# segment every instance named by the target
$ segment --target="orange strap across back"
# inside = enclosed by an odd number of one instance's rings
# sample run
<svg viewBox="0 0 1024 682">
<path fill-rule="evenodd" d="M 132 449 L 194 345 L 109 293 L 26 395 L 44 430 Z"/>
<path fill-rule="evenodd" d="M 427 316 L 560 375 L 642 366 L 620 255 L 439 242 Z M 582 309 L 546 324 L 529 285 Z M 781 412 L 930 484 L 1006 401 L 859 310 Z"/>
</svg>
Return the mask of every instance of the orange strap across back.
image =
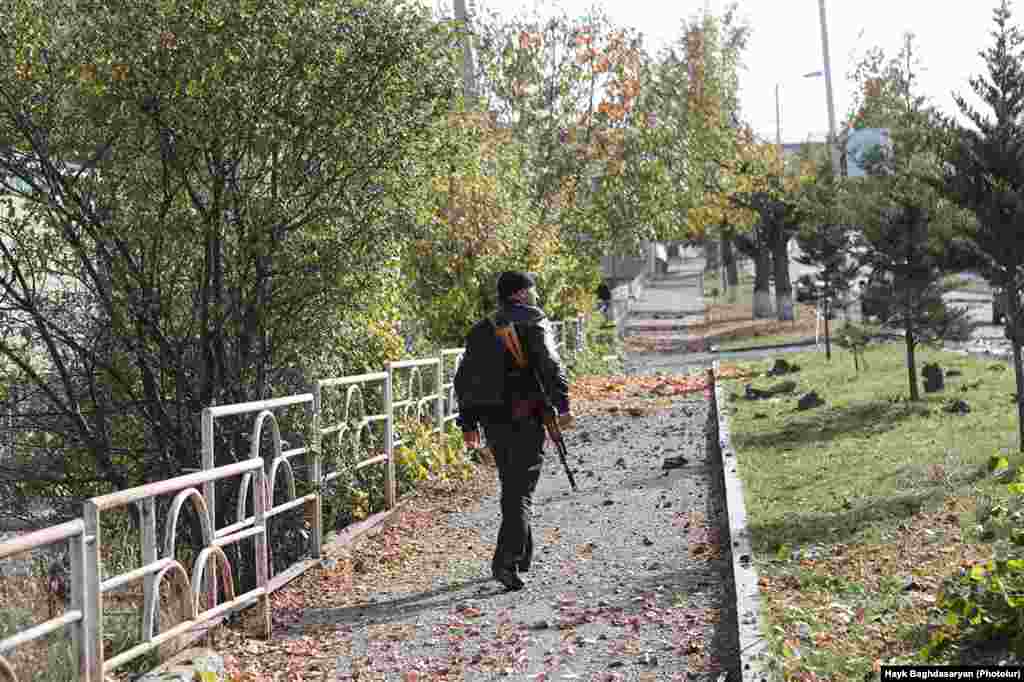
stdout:
<svg viewBox="0 0 1024 682">
<path fill-rule="evenodd" d="M 528 364 L 527 359 L 519 340 L 514 324 L 499 325 L 495 322 L 494 324 L 497 336 L 501 339 L 505 347 L 512 355 L 517 365 L 521 368 L 526 368 Z"/>
</svg>

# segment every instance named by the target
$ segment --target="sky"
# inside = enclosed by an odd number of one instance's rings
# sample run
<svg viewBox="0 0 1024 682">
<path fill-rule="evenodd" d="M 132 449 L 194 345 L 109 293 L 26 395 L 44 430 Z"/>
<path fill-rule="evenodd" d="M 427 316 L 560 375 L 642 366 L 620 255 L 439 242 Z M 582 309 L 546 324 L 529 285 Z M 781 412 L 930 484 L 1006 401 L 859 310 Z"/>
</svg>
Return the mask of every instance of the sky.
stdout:
<svg viewBox="0 0 1024 682">
<path fill-rule="evenodd" d="M 919 90 L 940 109 L 951 114 L 957 111 L 951 94 L 955 91 L 977 104 L 967 79 L 984 72 L 984 63 L 978 53 L 991 44 L 992 12 L 1000 0 L 973 0 L 969 2 L 943 2 L 939 0 L 825 0 L 837 126 L 849 113 L 854 85 L 847 77 L 865 50 L 880 45 L 889 56 L 895 56 L 902 46 L 904 32 L 913 31 L 921 63 Z M 742 117 L 762 137 L 775 141 L 777 120 L 775 91 L 778 84 L 782 136 L 785 143 L 825 138 L 829 126 L 825 79 L 803 77 L 807 72 L 824 71 L 819 0 L 738 0 L 739 12 L 752 29 L 740 76 Z M 656 49 L 677 38 L 682 20 L 700 15 L 708 5 L 713 13 L 721 14 L 727 0 L 559 0 L 559 6 L 574 14 L 595 5 L 602 5 L 615 22 L 641 30 L 648 45 Z M 510 13 L 534 4 L 523 0 L 482 0 L 486 7 Z M 1024 2 L 1015 7 L 1014 22 L 1024 27 Z"/>
</svg>

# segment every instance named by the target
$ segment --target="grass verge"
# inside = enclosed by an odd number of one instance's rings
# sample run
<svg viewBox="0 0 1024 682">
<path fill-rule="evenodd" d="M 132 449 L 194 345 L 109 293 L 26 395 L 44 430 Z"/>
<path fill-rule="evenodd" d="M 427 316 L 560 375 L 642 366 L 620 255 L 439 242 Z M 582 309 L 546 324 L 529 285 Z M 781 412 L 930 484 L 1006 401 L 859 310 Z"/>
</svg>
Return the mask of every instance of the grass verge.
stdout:
<svg viewBox="0 0 1024 682">
<path fill-rule="evenodd" d="M 978 535 L 979 500 L 1001 495 L 1000 486 L 987 475 L 986 465 L 992 455 L 1016 449 L 1013 375 L 1005 365 L 948 353 L 920 351 L 918 363 L 937 361 L 948 373 L 945 390 L 910 404 L 902 345 L 874 346 L 865 354 L 870 370 L 857 373 L 842 350 L 828 363 L 819 352 L 791 356 L 802 370 L 784 378 L 797 382 L 794 393 L 768 400 L 748 401 L 740 397 L 730 401 L 730 421 L 742 478 L 774 661 L 786 679 L 863 680 L 882 664 L 924 662 L 926 644 L 946 626 L 940 598 L 943 581 L 966 567 L 990 557 L 993 549 Z M 815 389 L 826 405 L 807 411 L 796 411 L 797 394 Z M 952 400 L 966 400 L 971 411 L 963 416 L 945 411 Z M 752 382 L 763 389 L 783 380 L 762 378 Z M 764 371 L 766 362 L 747 367 Z M 740 394 L 735 383 L 727 389 Z"/>
</svg>

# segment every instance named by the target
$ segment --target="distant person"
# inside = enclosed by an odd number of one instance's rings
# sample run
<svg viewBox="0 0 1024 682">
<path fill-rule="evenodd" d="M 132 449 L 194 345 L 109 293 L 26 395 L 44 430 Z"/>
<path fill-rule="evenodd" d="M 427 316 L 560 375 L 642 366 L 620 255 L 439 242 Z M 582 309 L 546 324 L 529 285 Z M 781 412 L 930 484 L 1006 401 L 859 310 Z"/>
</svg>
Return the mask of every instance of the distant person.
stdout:
<svg viewBox="0 0 1024 682">
<path fill-rule="evenodd" d="M 509 590 L 521 590 L 525 584 L 520 574 L 529 570 L 533 554 L 531 520 L 533 496 L 540 477 L 543 462 L 545 394 L 554 407 L 560 427 L 569 428 L 574 424 L 569 403 L 567 374 L 557 351 L 552 328 L 545 314 L 537 305 L 537 291 L 533 274 L 521 272 L 503 272 L 498 281 L 499 310 L 473 326 L 466 339 L 464 356 L 453 381 L 459 407 L 458 421 L 468 448 L 477 449 L 481 445 L 480 432 L 482 428 L 498 469 L 501 491 L 501 523 L 492 564 L 492 576 Z"/>
<path fill-rule="evenodd" d="M 600 312 L 607 318 L 610 316 L 610 310 L 612 297 L 612 293 L 608 285 L 606 280 L 602 280 L 596 292 L 599 302 L 598 307 Z"/>
</svg>

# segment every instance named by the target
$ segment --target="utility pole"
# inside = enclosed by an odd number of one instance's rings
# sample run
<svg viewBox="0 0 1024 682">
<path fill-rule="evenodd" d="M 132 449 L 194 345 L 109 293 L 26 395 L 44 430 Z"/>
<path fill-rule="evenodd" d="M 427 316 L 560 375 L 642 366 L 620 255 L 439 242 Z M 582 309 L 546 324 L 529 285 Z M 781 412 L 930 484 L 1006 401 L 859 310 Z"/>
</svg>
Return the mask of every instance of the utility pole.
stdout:
<svg viewBox="0 0 1024 682">
<path fill-rule="evenodd" d="M 780 94 L 780 84 L 776 82 L 775 91 L 776 113 L 777 124 L 776 139 L 780 154 L 782 153 L 782 144 L 781 121 Z"/>
<path fill-rule="evenodd" d="M 454 0 L 454 11 L 456 20 L 460 23 L 463 34 L 463 47 L 464 55 L 463 62 L 464 96 L 467 110 L 473 108 L 475 104 L 476 91 L 475 82 L 475 68 L 468 10 L 466 0 Z"/>
<path fill-rule="evenodd" d="M 825 0 L 819 0 L 820 16 L 824 65 L 824 73 L 826 84 L 826 89 L 829 123 L 829 149 L 834 177 L 838 178 L 840 174 L 840 162 L 838 152 L 838 145 L 833 94 L 826 13 Z"/>
</svg>

